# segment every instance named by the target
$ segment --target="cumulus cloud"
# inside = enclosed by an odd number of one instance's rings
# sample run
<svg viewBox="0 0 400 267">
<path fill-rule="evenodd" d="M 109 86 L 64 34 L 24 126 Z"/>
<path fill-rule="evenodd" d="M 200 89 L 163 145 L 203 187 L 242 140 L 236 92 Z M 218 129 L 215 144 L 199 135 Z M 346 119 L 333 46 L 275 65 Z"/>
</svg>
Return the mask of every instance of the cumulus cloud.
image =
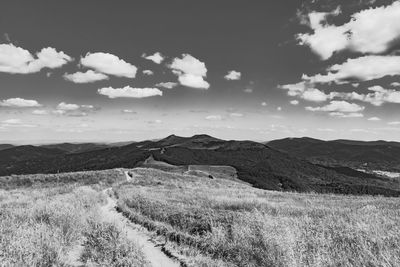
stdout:
<svg viewBox="0 0 400 267">
<path fill-rule="evenodd" d="M 179 81 L 181 85 L 194 88 L 203 89 L 208 89 L 210 85 L 209 84 L 208 82 L 204 80 L 202 76 L 195 75 L 191 74 L 180 74 L 178 78 L 178 82 Z"/>
<path fill-rule="evenodd" d="M 80 60 L 80 64 L 85 67 L 90 68 L 102 73 L 116 76 L 120 77 L 135 78 L 137 70 L 137 67 L 123 60 L 112 54 L 100 52 L 94 53 L 88 53 Z"/>
<path fill-rule="evenodd" d="M 243 92 L 248 93 L 253 93 L 253 89 L 249 87 L 247 89 L 246 87 L 243 91 Z"/>
<path fill-rule="evenodd" d="M 328 100 L 337 99 L 356 101 L 366 102 L 376 106 L 380 106 L 385 103 L 400 103 L 400 91 L 392 89 L 386 89 L 381 86 L 372 86 L 367 89 L 372 92 L 366 94 L 354 92 L 331 92 L 327 94 L 315 88 L 307 88 L 313 85 L 304 81 L 296 84 L 292 84 L 282 85 L 278 88 L 288 90 L 288 96 L 296 96 L 305 100 L 317 102 L 323 102 Z"/>
<path fill-rule="evenodd" d="M 319 111 L 330 112 L 349 113 L 354 113 L 362 111 L 366 108 L 364 107 L 354 103 L 350 103 L 345 101 L 331 101 L 330 103 L 324 106 L 316 107 L 311 107 L 309 106 L 305 108 L 306 110 L 311 111 Z"/>
<path fill-rule="evenodd" d="M 400 125 L 400 121 L 391 121 L 393 122 L 388 122 L 388 125 Z"/>
<path fill-rule="evenodd" d="M 173 62 L 169 66 L 178 77 L 178 81 L 183 85 L 189 87 L 201 89 L 208 89 L 210 85 L 204 79 L 207 73 L 207 69 L 205 63 L 192 56 L 188 54 L 182 54 L 182 58 L 174 58 Z"/>
<path fill-rule="evenodd" d="M 394 82 L 390 84 L 391 86 L 395 87 L 399 87 L 400 86 L 400 82 Z"/>
<path fill-rule="evenodd" d="M 123 108 L 122 113 L 127 113 L 132 114 L 136 113 L 134 110 L 130 109 L 124 109 Z"/>
<path fill-rule="evenodd" d="M 161 87 L 169 89 L 171 89 L 177 86 L 178 84 L 179 83 L 171 82 L 162 82 L 155 85 L 157 87 Z"/>
<path fill-rule="evenodd" d="M 19 119 L 8 119 L 1 122 L 4 124 L 19 124 L 23 122 Z"/>
<path fill-rule="evenodd" d="M 303 81 L 295 84 L 279 85 L 278 88 L 283 89 L 288 91 L 288 95 L 293 97 L 296 96 L 308 101 L 317 102 L 323 102 L 329 99 L 329 95 L 316 88 L 312 87 L 313 85 L 309 83 Z"/>
<path fill-rule="evenodd" d="M 28 124 L 23 122 L 22 120 L 18 119 L 7 119 L 5 120 L 0 122 L 0 126 L 3 127 L 25 127 L 29 128 L 36 127 L 39 125 L 33 124 Z"/>
<path fill-rule="evenodd" d="M 245 116 L 241 113 L 230 113 L 229 115 L 232 117 L 242 117 Z"/>
<path fill-rule="evenodd" d="M 291 99 L 290 104 L 294 105 L 298 105 L 299 103 L 299 101 L 297 100 L 292 100 Z"/>
<path fill-rule="evenodd" d="M 210 115 L 205 118 L 206 120 L 219 121 L 223 119 L 224 118 L 220 115 Z"/>
<path fill-rule="evenodd" d="M 367 89 L 372 93 L 362 94 L 355 92 L 347 93 L 333 92 L 329 95 L 333 98 L 336 97 L 348 100 L 356 100 L 369 103 L 376 106 L 380 106 L 385 103 L 400 103 L 400 91 L 395 90 L 391 89 L 386 89 L 381 86 L 372 86 Z"/>
<path fill-rule="evenodd" d="M 400 37 L 400 26 L 397 22 L 400 16 L 400 2 L 396 1 L 390 5 L 367 9 L 356 13 L 351 16 L 350 21 L 342 25 L 336 25 L 328 24 L 326 18 L 333 13 L 310 12 L 309 16 L 309 25 L 314 33 L 301 33 L 297 37 L 301 44 L 309 46 L 315 53 L 325 60 L 331 57 L 337 51 L 347 50 L 364 53 L 380 54 L 386 51 L 393 46 L 394 42 Z"/>
<path fill-rule="evenodd" d="M 159 64 L 163 61 L 165 57 L 159 52 L 157 52 L 152 55 L 148 55 L 148 56 L 145 54 L 142 55 L 142 57 L 148 60 L 150 60 L 157 64 Z"/>
<path fill-rule="evenodd" d="M 26 108 L 33 107 L 39 107 L 43 105 L 39 104 L 36 100 L 28 100 L 21 98 L 11 98 L 9 99 L 3 100 L 0 102 L 0 106 L 9 107 L 14 107 L 19 108 L 19 107 L 23 108 L 28 107 Z"/>
<path fill-rule="evenodd" d="M 96 72 L 92 70 L 88 70 L 85 72 L 78 72 L 71 74 L 67 74 L 66 72 L 63 76 L 65 80 L 70 81 L 76 83 L 90 83 L 102 80 L 106 80 L 110 78 L 106 75 L 105 74 Z"/>
<path fill-rule="evenodd" d="M 141 72 L 145 75 L 148 75 L 149 76 L 154 74 L 154 72 L 150 70 L 144 70 Z"/>
<path fill-rule="evenodd" d="M 49 114 L 47 110 L 43 110 L 37 109 L 38 110 L 33 110 L 32 113 L 34 115 L 45 115 Z"/>
<path fill-rule="evenodd" d="M 378 117 L 371 117 L 366 120 L 370 121 L 378 121 L 382 120 Z"/>
<path fill-rule="evenodd" d="M 76 104 L 68 104 L 64 102 L 62 102 L 58 104 L 57 109 L 60 110 L 68 111 L 72 110 L 76 110 L 80 108 L 80 106 Z"/>
<path fill-rule="evenodd" d="M 346 118 L 360 118 L 365 116 L 361 113 L 351 113 L 335 112 L 330 112 L 329 115 L 333 117 Z"/>
<path fill-rule="evenodd" d="M 96 108 L 92 105 L 85 105 L 71 104 L 63 102 L 62 102 L 57 105 L 56 109 L 51 112 L 56 115 L 63 115 L 73 117 L 80 117 L 87 116 L 89 111 L 90 112 L 94 112 Z"/>
<path fill-rule="evenodd" d="M 129 86 L 126 86 L 122 88 L 117 88 L 107 87 L 99 89 L 98 88 L 98 93 L 102 95 L 108 96 L 110 98 L 142 98 L 154 96 L 158 96 L 156 95 L 162 96 L 162 91 L 156 88 L 133 88 Z"/>
<path fill-rule="evenodd" d="M 19 47 L 17 47 L 12 44 L 0 44 L 0 72 L 12 73 L 17 74 L 22 74 L 39 72 L 42 68 L 48 68 L 52 69 L 60 67 L 73 60 L 72 58 L 61 51 L 61 52 L 56 51 L 56 49 L 50 47 L 44 48 L 34 56 L 29 51 Z"/>
<path fill-rule="evenodd" d="M 241 78 L 241 72 L 235 71 L 236 70 L 232 70 L 227 73 L 229 74 L 227 74 L 223 77 L 227 80 L 240 80 Z"/>
<path fill-rule="evenodd" d="M 387 76 L 391 76 L 400 75 L 400 56 L 391 56 L 393 55 L 383 56 L 370 55 L 353 59 L 349 59 L 345 62 L 341 64 L 335 64 L 327 69 L 328 73 L 326 74 L 319 74 L 312 76 L 303 75 L 303 80 L 313 84 L 318 83 L 331 83 L 342 84 L 347 83 L 351 80 L 366 81 L 377 79 Z"/>
<path fill-rule="evenodd" d="M 310 88 L 308 89 L 307 89 L 300 95 L 302 99 L 315 102 L 322 102 L 326 101 L 329 97 L 328 95 L 318 89 L 314 88 Z"/>
<path fill-rule="evenodd" d="M 266 102 L 262 102 L 261 105 L 263 106 L 267 106 L 267 103 Z"/>
</svg>

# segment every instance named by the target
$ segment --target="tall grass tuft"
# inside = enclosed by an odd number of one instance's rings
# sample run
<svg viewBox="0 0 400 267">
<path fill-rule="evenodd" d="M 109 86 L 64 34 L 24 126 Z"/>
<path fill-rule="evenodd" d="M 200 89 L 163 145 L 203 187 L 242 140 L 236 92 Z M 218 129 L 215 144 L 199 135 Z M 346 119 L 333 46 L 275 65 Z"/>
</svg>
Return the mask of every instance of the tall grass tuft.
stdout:
<svg viewBox="0 0 400 267">
<path fill-rule="evenodd" d="M 116 226 L 110 223 L 102 222 L 90 221 L 89 225 L 89 229 L 85 234 L 84 250 L 81 256 L 81 260 L 87 264 L 94 263 L 98 264 L 101 266 L 113 266 L 117 267 L 130 266 L 149 266 L 142 252 L 134 243 L 130 242 Z"/>
</svg>

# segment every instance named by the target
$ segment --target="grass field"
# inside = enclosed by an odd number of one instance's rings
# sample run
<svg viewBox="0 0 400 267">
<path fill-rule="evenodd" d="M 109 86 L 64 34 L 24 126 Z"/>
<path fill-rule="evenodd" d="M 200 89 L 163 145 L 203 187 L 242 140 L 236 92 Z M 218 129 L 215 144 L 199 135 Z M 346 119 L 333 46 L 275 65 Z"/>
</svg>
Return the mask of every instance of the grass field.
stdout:
<svg viewBox="0 0 400 267">
<path fill-rule="evenodd" d="M 67 266 L 76 248 L 81 247 L 76 259 L 86 266 L 148 266 L 147 260 L 138 246 L 127 239 L 121 229 L 104 221 L 99 213 L 99 207 L 104 204 L 105 196 L 102 190 L 112 185 L 118 201 L 118 209 L 132 221 L 146 227 L 160 243 L 166 242 L 166 249 L 180 254 L 188 266 L 326 266 L 400 266 L 400 201 L 396 198 L 323 194 L 279 192 L 256 189 L 242 182 L 167 172 L 153 169 L 139 168 L 130 171 L 135 174 L 132 181 L 126 183 L 123 169 L 59 174 L 0 177 L 0 266 Z"/>
<path fill-rule="evenodd" d="M 98 172 L 84 172 L 71 174 L 24 176 L 14 177 L 15 181 L 1 176 L 4 188 L 14 188 L 9 190 L 0 189 L 0 266 L 68 266 L 71 261 L 78 261 L 89 266 L 148 266 L 139 248 L 132 243 L 127 241 L 122 232 L 112 224 L 103 222 L 99 216 L 99 206 L 103 204 L 105 197 L 101 190 L 104 186 L 106 181 L 119 181 L 119 171 L 111 170 L 102 173 Z M 71 253 L 78 245 L 82 245 L 82 252 L 78 254 L 76 259 L 71 259 Z M 16 188 L 19 182 L 21 187 Z M 30 181 L 28 187 L 26 181 Z"/>
<path fill-rule="evenodd" d="M 169 245 L 185 255 L 189 264 L 193 266 L 400 266 L 400 202 L 397 198 L 320 194 L 308 194 L 266 191 L 252 188 L 247 185 L 226 180 L 175 174 L 152 169 L 136 169 L 138 176 L 132 183 L 123 183 L 114 187 L 119 199 L 119 209 L 134 222 L 141 224 L 169 241 Z"/>
</svg>

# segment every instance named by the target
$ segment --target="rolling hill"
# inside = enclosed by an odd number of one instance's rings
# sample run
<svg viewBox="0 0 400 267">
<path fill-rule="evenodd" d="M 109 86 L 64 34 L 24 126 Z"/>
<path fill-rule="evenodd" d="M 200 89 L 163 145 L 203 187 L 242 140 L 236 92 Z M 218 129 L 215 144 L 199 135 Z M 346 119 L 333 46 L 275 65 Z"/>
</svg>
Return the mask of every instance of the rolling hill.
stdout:
<svg viewBox="0 0 400 267">
<path fill-rule="evenodd" d="M 14 147 L 14 145 L 10 144 L 0 144 L 0 150 L 2 150 Z"/>
<path fill-rule="evenodd" d="M 109 145 L 100 143 L 60 143 L 58 144 L 54 144 L 42 145 L 39 147 L 45 148 L 56 149 L 64 151 L 68 153 L 78 153 L 91 151 L 105 148 L 109 147 Z"/>
<path fill-rule="evenodd" d="M 144 141 L 118 147 L 110 147 L 78 153 L 71 153 L 58 149 L 38 147 L 18 147 L 0 151 L 0 158 L 4 159 L 4 152 L 8 153 L 7 160 L 0 160 L 0 175 L 39 173 L 51 173 L 77 171 L 110 169 L 120 167 L 130 168 L 140 166 L 150 157 L 157 161 L 178 166 L 201 165 L 214 165 L 233 166 L 237 171 L 237 175 L 240 180 L 247 182 L 258 188 L 283 191 L 316 192 L 327 192 L 348 194 L 379 194 L 391 196 L 400 196 L 400 187 L 399 182 L 391 179 L 384 179 L 371 175 L 354 174 L 350 172 L 342 172 L 316 165 L 260 143 L 249 141 L 226 141 L 206 135 L 197 135 L 190 137 L 180 137 L 173 135 L 157 141 Z"/>
<path fill-rule="evenodd" d="M 352 168 L 360 168 L 374 170 L 400 171 L 400 143 L 381 141 L 375 141 L 369 142 L 346 140 L 340 140 L 326 141 L 309 138 L 285 138 L 268 142 L 267 145 L 278 150 L 288 153 L 297 157 L 302 158 L 314 163 L 330 166 L 344 166 Z"/>
</svg>

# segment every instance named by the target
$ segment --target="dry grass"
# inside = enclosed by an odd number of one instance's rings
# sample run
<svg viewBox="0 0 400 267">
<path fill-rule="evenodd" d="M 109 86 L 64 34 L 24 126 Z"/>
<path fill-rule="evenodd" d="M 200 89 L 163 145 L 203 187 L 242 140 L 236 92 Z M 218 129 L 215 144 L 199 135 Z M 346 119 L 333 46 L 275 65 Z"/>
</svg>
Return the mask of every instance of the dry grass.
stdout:
<svg viewBox="0 0 400 267">
<path fill-rule="evenodd" d="M 90 221 L 89 226 L 90 227 L 88 231 L 84 233 L 85 239 L 83 252 L 80 258 L 82 261 L 88 264 L 94 263 L 103 266 L 115 267 L 128 266 L 133 266 L 142 267 L 149 266 L 142 251 L 135 244 L 128 240 L 120 230 L 113 224 L 105 222 Z"/>
<path fill-rule="evenodd" d="M 1 191 L 0 196 L 0 262 L 5 266 L 61 266 L 69 249 L 79 242 L 82 234 L 86 227 L 86 219 L 91 216 L 95 216 L 95 208 L 102 199 L 100 194 L 94 190 L 88 187 L 82 187 L 78 188 L 59 188 L 28 190 Z"/>
<path fill-rule="evenodd" d="M 72 173 L 63 174 L 58 177 L 46 175 L 42 177 L 36 175 L 34 180 L 39 182 L 31 187 L 27 188 L 25 182 L 20 189 L 6 190 L 0 189 L 0 266 L 66 266 L 70 259 L 70 253 L 77 245 L 82 244 L 84 253 L 80 259 L 82 263 L 104 266 L 146 266 L 143 255 L 135 244 L 128 242 L 125 236 L 112 224 L 102 223 L 99 214 L 99 206 L 104 204 L 105 196 L 101 191 L 103 187 L 97 183 L 91 186 L 82 186 L 82 184 L 108 181 L 105 176 L 109 174 L 115 175 L 115 171 L 105 171 L 102 176 L 96 178 L 92 173 L 78 173 L 74 178 Z M 54 183 L 54 177 L 64 181 L 60 183 Z M 19 179 L 26 180 L 25 176 Z M 77 261 L 80 255 L 76 255 Z M 49 183 L 44 183 L 47 179 Z"/>
<path fill-rule="evenodd" d="M 185 253 L 193 266 L 361 266 L 400 266 L 400 201 L 396 198 L 319 194 L 309 194 L 274 192 L 255 189 L 245 185 L 226 180 L 202 178 L 148 169 L 140 169 L 135 172 L 142 176 L 131 183 L 125 183 L 116 188 L 119 199 L 119 208 L 132 220 L 163 236 L 172 241 L 171 245 Z"/>
</svg>

